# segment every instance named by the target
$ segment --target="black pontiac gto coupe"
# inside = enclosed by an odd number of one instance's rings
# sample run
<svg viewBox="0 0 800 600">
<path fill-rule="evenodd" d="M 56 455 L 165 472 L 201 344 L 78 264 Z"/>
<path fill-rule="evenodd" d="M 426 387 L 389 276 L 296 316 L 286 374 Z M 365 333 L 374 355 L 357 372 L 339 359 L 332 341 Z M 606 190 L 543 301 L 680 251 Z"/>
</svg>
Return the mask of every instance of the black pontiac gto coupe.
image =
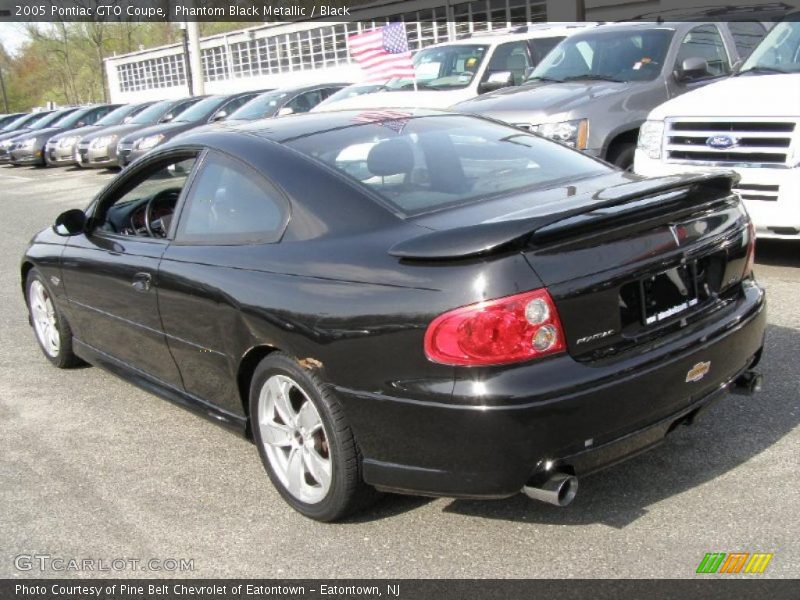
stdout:
<svg viewBox="0 0 800 600">
<path fill-rule="evenodd" d="M 730 191 L 734 175 L 718 174 L 642 179 L 536 135 L 481 118 L 428 111 L 306 114 L 191 135 L 167 144 L 138 161 L 106 187 L 85 210 L 68 211 L 31 241 L 20 269 L 33 329 L 46 357 L 59 368 L 87 360 L 253 438 L 272 482 L 290 505 L 312 519 L 335 520 L 364 505 L 380 490 L 460 497 L 506 497 L 520 492 L 562 506 L 575 496 L 578 478 L 654 445 L 678 424 L 686 423 L 727 389 L 755 389 L 765 327 L 765 295 L 752 276 L 755 234 L 739 198 Z"/>
</svg>

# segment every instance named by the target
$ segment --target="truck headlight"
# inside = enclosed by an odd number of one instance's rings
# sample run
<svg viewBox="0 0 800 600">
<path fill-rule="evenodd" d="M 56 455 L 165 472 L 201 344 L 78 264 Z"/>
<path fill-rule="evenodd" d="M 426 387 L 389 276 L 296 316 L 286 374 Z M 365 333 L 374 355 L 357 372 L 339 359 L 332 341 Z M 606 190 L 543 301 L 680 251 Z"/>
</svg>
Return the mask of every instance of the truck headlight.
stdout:
<svg viewBox="0 0 800 600">
<path fill-rule="evenodd" d="M 530 130 L 543 136 L 573 147 L 580 150 L 584 150 L 587 146 L 588 138 L 588 119 L 578 119 L 553 123 L 545 123 L 531 126 Z"/>
<path fill-rule="evenodd" d="M 648 120 L 640 127 L 637 148 L 651 159 L 661 159 L 664 131 L 664 121 L 658 120 Z"/>
<path fill-rule="evenodd" d="M 135 145 L 139 150 L 148 150 L 156 146 L 163 140 L 164 136 L 163 134 L 158 134 L 140 139 Z"/>
</svg>

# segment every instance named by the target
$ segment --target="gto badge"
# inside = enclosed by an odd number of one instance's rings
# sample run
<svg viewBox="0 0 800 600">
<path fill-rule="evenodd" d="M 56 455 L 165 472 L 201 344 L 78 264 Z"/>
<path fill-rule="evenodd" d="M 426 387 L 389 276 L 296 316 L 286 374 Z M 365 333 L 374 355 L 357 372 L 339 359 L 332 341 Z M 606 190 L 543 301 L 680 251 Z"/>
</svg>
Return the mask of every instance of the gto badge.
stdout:
<svg viewBox="0 0 800 600">
<path fill-rule="evenodd" d="M 739 145 L 740 139 L 736 137 L 727 135 L 715 135 L 707 138 L 706 145 L 711 148 L 723 150 L 735 147 Z"/>
<path fill-rule="evenodd" d="M 697 382 L 704 378 L 706 374 L 710 371 L 711 363 L 710 361 L 696 363 L 687 373 L 686 378 L 686 383 L 692 383 Z"/>
</svg>

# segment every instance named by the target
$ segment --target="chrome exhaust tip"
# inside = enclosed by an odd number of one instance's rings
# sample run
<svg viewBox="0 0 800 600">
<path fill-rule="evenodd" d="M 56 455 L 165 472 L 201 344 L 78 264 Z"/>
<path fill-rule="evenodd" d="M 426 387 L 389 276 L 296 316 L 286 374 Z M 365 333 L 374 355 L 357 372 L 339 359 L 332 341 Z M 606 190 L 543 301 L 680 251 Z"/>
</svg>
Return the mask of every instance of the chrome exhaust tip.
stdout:
<svg viewBox="0 0 800 600">
<path fill-rule="evenodd" d="M 578 487 L 578 481 L 577 477 L 564 473 L 559 472 L 552 475 L 542 483 L 538 484 L 531 484 L 523 486 L 522 491 L 525 495 L 532 499 L 542 501 L 557 506 L 563 507 L 569 505 L 574 499 L 577 493 Z"/>
<path fill-rule="evenodd" d="M 763 376 L 759 373 L 752 370 L 748 370 L 738 377 L 733 383 L 731 390 L 733 393 L 743 395 L 752 395 L 762 391 L 763 383 Z"/>
</svg>

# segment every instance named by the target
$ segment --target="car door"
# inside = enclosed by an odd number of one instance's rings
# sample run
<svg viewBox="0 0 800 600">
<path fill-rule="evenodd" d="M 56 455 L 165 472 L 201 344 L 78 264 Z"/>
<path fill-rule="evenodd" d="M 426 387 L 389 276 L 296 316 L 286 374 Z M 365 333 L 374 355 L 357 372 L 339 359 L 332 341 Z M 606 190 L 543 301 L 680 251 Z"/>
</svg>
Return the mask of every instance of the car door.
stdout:
<svg viewBox="0 0 800 600">
<path fill-rule="evenodd" d="M 691 58 L 700 58 L 706 60 L 708 67 L 707 73 L 699 77 L 688 80 L 681 81 L 674 77 L 670 79 L 670 96 L 673 97 L 694 89 L 701 87 L 728 75 L 732 72 L 732 64 L 735 60 L 735 48 L 728 48 L 718 25 L 709 23 L 696 26 L 685 33 L 678 46 L 673 69 L 673 73 L 678 73 L 684 60 Z"/>
<path fill-rule="evenodd" d="M 172 208 L 182 192 L 197 157 L 183 153 L 163 156 L 146 161 L 122 176 L 95 201 L 90 209 L 90 227 L 86 233 L 68 238 L 61 260 L 61 272 L 68 302 L 69 318 L 75 337 L 84 343 L 165 383 L 179 388 L 182 384 L 178 368 L 169 351 L 159 315 L 157 291 L 159 263 L 169 239 L 149 233 L 143 219 L 148 202 L 152 202 L 150 229 L 157 233 L 167 225 Z"/>
<path fill-rule="evenodd" d="M 250 330 L 244 322 L 244 312 L 270 294 L 269 284 L 263 284 L 267 274 L 244 267 L 249 264 L 258 264 L 270 245 L 280 239 L 288 221 L 288 202 L 280 192 L 249 166 L 226 155 L 209 152 L 203 160 L 181 210 L 174 240 L 164 252 L 159 271 L 159 301 L 161 317 L 171 352 L 180 369 L 187 392 L 236 413 L 242 413 L 235 372 Z"/>
</svg>

